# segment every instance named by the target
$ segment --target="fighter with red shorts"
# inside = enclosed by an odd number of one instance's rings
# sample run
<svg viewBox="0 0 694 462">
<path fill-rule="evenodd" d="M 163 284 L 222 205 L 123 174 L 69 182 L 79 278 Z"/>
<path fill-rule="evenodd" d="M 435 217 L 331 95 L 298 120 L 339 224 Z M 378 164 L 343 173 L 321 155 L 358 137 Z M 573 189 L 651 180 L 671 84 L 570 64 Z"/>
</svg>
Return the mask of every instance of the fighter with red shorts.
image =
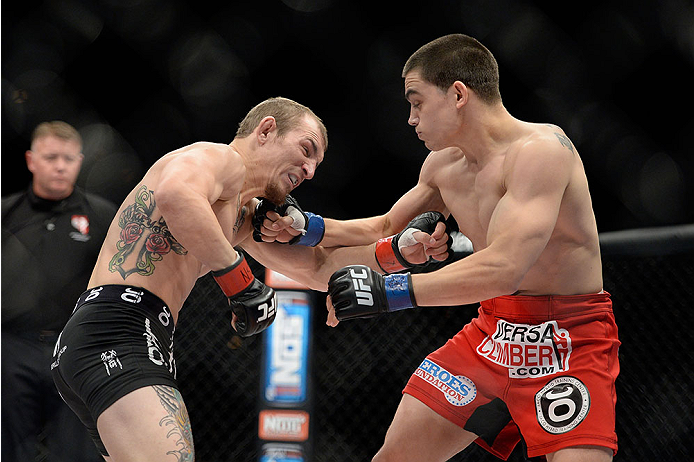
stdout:
<svg viewBox="0 0 694 462">
<path fill-rule="evenodd" d="M 563 129 L 555 125 L 518 120 L 505 108 L 499 88 L 499 65 L 489 49 L 473 37 L 451 33 L 426 43 L 410 56 L 403 67 L 404 95 L 409 104 L 408 122 L 430 151 L 421 166 L 417 184 L 400 197 L 385 214 L 350 220 L 326 220 L 322 247 L 375 244 L 374 256 L 338 270 L 329 281 L 328 324 L 415 307 L 462 306 L 481 303 L 480 316 L 419 366 L 407 387 L 374 462 L 446 461 L 476 440 L 503 459 L 523 436 L 530 455 L 545 455 L 549 462 L 611 462 L 616 448 L 615 423 L 615 378 L 618 373 L 617 350 L 619 343 L 608 294 L 604 293 L 599 235 L 586 173 L 580 154 Z M 473 254 L 432 271 L 404 272 L 437 256 L 439 244 L 433 236 L 407 222 L 431 210 L 453 220 L 472 244 Z M 375 175 L 377 186 L 381 177 L 399 174 L 400 163 Z M 375 259 L 385 276 L 373 271 Z M 434 232 L 444 226 L 437 222 Z"/>
<path fill-rule="evenodd" d="M 619 372 L 617 355 L 619 342 L 609 293 L 603 292 L 598 294 L 569 296 L 503 296 L 482 302 L 478 316 L 443 346 L 428 356 L 415 371 L 404 390 L 452 422 L 480 436 L 475 442 L 505 461 L 521 438 L 525 441 L 528 457 L 534 457 L 566 447 L 578 445 L 597 445 L 617 449 L 617 437 L 615 433 L 615 380 Z"/>
</svg>

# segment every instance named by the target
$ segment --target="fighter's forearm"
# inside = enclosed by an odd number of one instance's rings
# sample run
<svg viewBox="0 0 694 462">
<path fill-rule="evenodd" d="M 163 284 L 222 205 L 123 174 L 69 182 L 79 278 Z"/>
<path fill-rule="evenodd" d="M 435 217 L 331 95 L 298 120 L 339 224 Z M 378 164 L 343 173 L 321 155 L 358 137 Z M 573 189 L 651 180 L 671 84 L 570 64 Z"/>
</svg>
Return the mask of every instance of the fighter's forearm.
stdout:
<svg viewBox="0 0 694 462">
<path fill-rule="evenodd" d="M 368 218 L 345 220 L 325 219 L 325 234 L 320 244 L 324 247 L 347 246 L 353 246 L 366 245 L 374 242 L 383 237 L 389 236 L 397 232 L 390 229 L 390 223 L 386 215 L 381 215 Z"/>
<path fill-rule="evenodd" d="M 333 248 L 325 248 L 321 249 L 321 256 L 315 271 L 315 279 L 322 286 L 322 290 L 327 290 L 327 283 L 334 272 L 348 265 L 359 264 L 368 266 L 376 271 L 380 271 L 375 255 L 375 244 L 367 244 L 369 245 Z"/>
<path fill-rule="evenodd" d="M 374 245 L 346 247 L 325 248 L 321 246 L 313 247 L 291 246 L 273 243 L 259 243 L 249 239 L 241 245 L 263 266 L 279 272 L 315 290 L 326 291 L 328 282 L 332 274 L 339 269 L 350 264 L 364 264 L 378 270 L 374 252 Z"/>
<path fill-rule="evenodd" d="M 417 305 L 422 306 L 450 306 L 471 304 L 499 296 L 511 294 L 517 290 L 525 270 L 521 268 L 511 259 L 503 257 L 497 258 L 483 250 L 451 264 L 434 272 L 412 275 L 412 283 Z"/>
</svg>

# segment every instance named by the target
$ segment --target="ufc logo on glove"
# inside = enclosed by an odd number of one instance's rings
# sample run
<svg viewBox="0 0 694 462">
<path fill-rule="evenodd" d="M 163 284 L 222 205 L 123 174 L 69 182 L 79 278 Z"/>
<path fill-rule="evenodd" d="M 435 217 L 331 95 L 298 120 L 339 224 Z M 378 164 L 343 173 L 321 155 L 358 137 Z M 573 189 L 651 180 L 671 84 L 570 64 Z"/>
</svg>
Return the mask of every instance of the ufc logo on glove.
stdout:
<svg viewBox="0 0 694 462">
<path fill-rule="evenodd" d="M 350 272 L 354 286 L 356 298 L 359 305 L 373 306 L 373 297 L 371 291 L 371 287 L 365 283 L 364 281 L 368 276 L 365 268 L 358 272 L 352 268 Z"/>
<path fill-rule="evenodd" d="M 274 317 L 276 309 L 276 301 L 274 297 L 269 303 L 264 303 L 258 306 L 258 310 L 262 313 L 258 318 L 258 321 L 263 321 L 269 318 Z"/>
</svg>

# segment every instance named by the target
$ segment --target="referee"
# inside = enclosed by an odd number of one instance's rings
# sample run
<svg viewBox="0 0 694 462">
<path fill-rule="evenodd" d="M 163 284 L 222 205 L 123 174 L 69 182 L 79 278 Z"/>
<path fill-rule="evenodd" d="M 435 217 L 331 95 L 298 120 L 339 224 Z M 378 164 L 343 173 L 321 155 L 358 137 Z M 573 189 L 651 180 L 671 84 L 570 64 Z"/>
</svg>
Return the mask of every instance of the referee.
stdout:
<svg viewBox="0 0 694 462">
<path fill-rule="evenodd" d="M 32 174 L 31 185 L 24 191 L 2 198 L 2 334 L 1 338 L 2 422 L 2 459 L 9 461 L 103 461 L 101 457 L 79 421 L 58 395 L 50 374 L 52 354 L 58 335 L 72 311 L 74 302 L 84 290 L 109 225 L 118 208 L 105 199 L 83 191 L 75 185 L 83 159 L 81 137 L 75 128 L 62 121 L 43 122 L 35 128 L 31 138 L 31 149 L 26 152 L 27 165 Z"/>
</svg>

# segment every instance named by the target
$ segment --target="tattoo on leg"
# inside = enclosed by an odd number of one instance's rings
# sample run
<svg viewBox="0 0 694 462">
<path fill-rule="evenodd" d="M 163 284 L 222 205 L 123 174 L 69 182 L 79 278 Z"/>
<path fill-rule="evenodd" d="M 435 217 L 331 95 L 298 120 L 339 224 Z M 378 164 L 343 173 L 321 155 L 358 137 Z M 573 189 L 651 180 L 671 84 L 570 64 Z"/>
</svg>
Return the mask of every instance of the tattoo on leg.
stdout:
<svg viewBox="0 0 694 462">
<path fill-rule="evenodd" d="M 141 185 L 135 197 L 135 202 L 127 207 L 118 218 L 118 224 L 121 229 L 120 238 L 116 244 L 117 252 L 109 262 L 109 271 L 120 273 L 124 280 L 133 272 L 146 277 L 154 273 L 155 267 L 153 262 L 162 260 L 163 256 L 171 251 L 181 255 L 188 254 L 186 250 L 172 235 L 163 217 L 156 219 L 151 218 L 156 209 L 156 204 L 153 191 L 148 189 L 146 185 Z M 124 268 L 127 260 L 130 268 Z"/>
<path fill-rule="evenodd" d="M 171 427 L 167 434 L 167 438 L 172 437 L 176 439 L 176 446 L 181 448 L 174 451 L 167 452 L 167 455 L 171 454 L 177 457 L 177 462 L 192 462 L 194 459 L 194 449 L 192 431 L 189 416 L 181 395 L 179 391 L 169 386 L 154 385 L 153 387 L 159 398 L 162 405 L 167 412 L 167 416 L 160 420 L 159 424 L 163 427 Z"/>
</svg>

